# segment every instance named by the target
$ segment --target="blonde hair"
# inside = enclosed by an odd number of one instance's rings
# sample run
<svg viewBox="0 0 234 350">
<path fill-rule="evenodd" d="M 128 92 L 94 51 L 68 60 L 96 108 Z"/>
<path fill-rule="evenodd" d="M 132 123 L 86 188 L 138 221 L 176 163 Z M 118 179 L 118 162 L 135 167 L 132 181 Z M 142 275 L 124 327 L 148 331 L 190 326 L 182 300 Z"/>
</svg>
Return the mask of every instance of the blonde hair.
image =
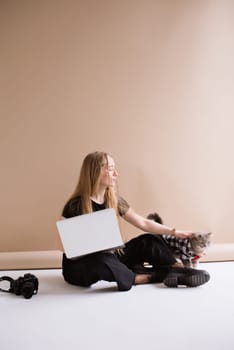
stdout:
<svg viewBox="0 0 234 350">
<path fill-rule="evenodd" d="M 72 195 L 69 200 L 73 199 L 79 196 L 81 197 L 82 206 L 82 210 L 83 214 L 93 212 L 91 197 L 95 192 L 99 183 L 102 165 L 108 164 L 108 156 L 111 156 L 104 152 L 94 152 L 87 155 L 84 159 L 81 168 L 78 183 Z M 116 188 L 108 187 L 107 186 L 104 198 L 105 208 L 114 208 L 118 216 L 117 202 L 118 204 L 117 193 Z"/>
</svg>

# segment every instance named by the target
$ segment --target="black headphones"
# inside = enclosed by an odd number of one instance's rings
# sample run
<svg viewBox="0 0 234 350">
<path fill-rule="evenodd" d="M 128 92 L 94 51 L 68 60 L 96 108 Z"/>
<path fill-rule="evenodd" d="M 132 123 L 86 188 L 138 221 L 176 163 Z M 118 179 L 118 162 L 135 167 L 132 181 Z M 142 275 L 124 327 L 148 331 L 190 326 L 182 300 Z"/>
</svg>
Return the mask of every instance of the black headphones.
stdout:
<svg viewBox="0 0 234 350">
<path fill-rule="evenodd" d="M 9 289 L 6 289 L 0 288 L 0 291 L 4 292 L 11 293 L 18 295 L 22 295 L 27 299 L 31 298 L 33 294 L 37 294 L 38 290 L 39 284 L 38 278 L 32 274 L 28 273 L 23 276 L 24 277 L 19 277 L 19 278 L 15 280 L 12 278 L 8 276 L 4 276 L 0 277 L 0 282 L 3 281 L 8 281 L 10 284 Z"/>
</svg>

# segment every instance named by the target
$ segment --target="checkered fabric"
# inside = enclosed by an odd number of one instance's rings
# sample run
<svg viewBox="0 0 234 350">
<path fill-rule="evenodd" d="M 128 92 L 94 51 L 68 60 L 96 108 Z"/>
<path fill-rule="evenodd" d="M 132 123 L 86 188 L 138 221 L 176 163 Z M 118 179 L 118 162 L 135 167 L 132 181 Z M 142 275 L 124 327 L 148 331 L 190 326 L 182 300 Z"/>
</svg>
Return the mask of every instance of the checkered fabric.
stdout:
<svg viewBox="0 0 234 350">
<path fill-rule="evenodd" d="M 189 238 L 186 238 L 184 239 L 169 235 L 163 235 L 163 237 L 166 242 L 170 247 L 176 256 L 177 256 L 183 261 L 191 261 L 197 256 L 192 252 L 191 248 L 191 244 Z"/>
</svg>

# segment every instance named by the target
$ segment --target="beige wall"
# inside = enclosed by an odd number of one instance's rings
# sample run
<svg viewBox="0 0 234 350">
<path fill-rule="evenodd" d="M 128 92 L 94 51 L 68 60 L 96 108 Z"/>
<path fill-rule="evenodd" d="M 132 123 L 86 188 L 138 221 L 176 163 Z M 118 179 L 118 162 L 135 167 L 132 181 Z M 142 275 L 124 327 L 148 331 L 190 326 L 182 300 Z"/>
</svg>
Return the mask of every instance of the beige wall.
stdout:
<svg viewBox="0 0 234 350">
<path fill-rule="evenodd" d="M 215 243 L 233 242 L 233 228 L 234 166 L 232 160 L 234 118 L 233 113 L 234 71 L 233 64 L 234 46 L 233 37 L 234 33 L 233 2 L 224 0 L 216 1 L 94 0 L 0 1 L 0 40 L 1 44 L 0 67 L 1 160 L 0 233 L 0 251 L 35 250 L 55 249 L 56 226 L 55 222 L 65 201 L 74 189 L 82 159 L 89 151 L 106 150 L 114 155 L 119 172 L 119 191 L 143 216 L 152 211 L 158 211 L 168 225 L 197 230 L 213 230 Z M 123 228 L 125 234 L 136 232 L 124 223 Z"/>
</svg>

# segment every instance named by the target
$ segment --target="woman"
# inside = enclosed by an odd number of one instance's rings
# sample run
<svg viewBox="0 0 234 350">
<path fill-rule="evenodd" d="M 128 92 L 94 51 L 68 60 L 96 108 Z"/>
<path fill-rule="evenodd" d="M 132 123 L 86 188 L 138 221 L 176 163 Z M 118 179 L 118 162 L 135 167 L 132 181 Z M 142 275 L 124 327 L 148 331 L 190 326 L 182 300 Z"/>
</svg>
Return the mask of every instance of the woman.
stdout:
<svg viewBox="0 0 234 350">
<path fill-rule="evenodd" d="M 150 232 L 153 234 L 143 234 L 126 243 L 125 248 L 120 251 L 109 251 L 94 253 L 75 259 L 69 259 L 63 254 L 62 270 L 65 281 L 71 284 L 87 287 L 100 280 L 112 281 L 116 281 L 119 291 L 127 291 L 135 284 L 162 282 L 168 286 L 173 286 L 184 285 L 193 287 L 206 283 L 209 279 L 209 275 L 206 271 L 189 269 L 174 267 L 176 261 L 171 252 L 159 235 L 169 234 L 184 238 L 190 236 L 192 232 L 187 232 L 174 229 L 145 218 L 136 213 L 124 199 L 119 196 L 116 191 L 116 181 L 118 173 L 116 169 L 114 160 L 109 154 L 102 152 L 95 152 L 87 155 L 84 160 L 81 169 L 78 184 L 73 194 L 64 207 L 62 214 L 63 219 L 107 208 L 114 208 L 117 216 L 122 218 L 139 229 L 145 232 Z M 148 262 L 153 266 L 150 268 L 144 267 L 143 262 Z"/>
</svg>

